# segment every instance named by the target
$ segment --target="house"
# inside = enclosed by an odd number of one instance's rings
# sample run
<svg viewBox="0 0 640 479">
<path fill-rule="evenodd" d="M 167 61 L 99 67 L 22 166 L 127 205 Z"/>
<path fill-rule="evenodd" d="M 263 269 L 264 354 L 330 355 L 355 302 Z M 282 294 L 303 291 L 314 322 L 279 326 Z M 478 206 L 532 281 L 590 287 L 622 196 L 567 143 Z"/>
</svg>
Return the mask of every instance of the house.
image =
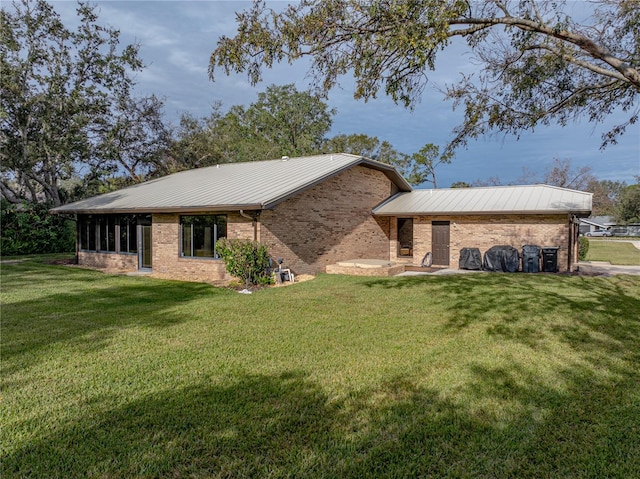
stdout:
<svg viewBox="0 0 640 479">
<path fill-rule="evenodd" d="M 412 264 L 420 264 L 426 253 L 431 252 L 433 264 L 439 266 L 456 266 L 463 248 L 478 248 L 483 252 L 496 245 L 510 245 L 520 250 L 526 244 L 557 248 L 558 270 L 571 272 L 577 262 L 579 217 L 588 215 L 591 210 L 592 194 L 573 190 L 545 185 L 527 185 L 474 188 L 438 189 L 401 192 L 374 208 L 373 213 L 377 218 L 388 217 L 390 221 L 390 240 L 401 247 L 390 249 L 390 261 L 408 261 Z"/>
<path fill-rule="evenodd" d="M 591 216 L 587 218 L 581 218 L 579 228 L 580 234 L 584 234 L 602 231 L 602 230 L 606 230 L 611 231 L 611 228 L 616 225 L 616 223 L 611 216 Z"/>
<path fill-rule="evenodd" d="M 614 218 L 610 216 L 591 216 L 587 218 L 580 219 L 580 234 L 586 235 L 605 230 L 610 232 L 614 236 L 640 236 L 640 223 L 634 223 L 618 225 Z"/>
<path fill-rule="evenodd" d="M 559 247 L 560 270 L 570 270 L 577 257 L 577 217 L 589 215 L 591 208 L 591 194 L 545 186 L 429 190 L 414 190 L 392 166 L 362 157 L 345 154 L 328 154 L 248 163 L 225 164 L 181 172 L 109 193 L 55 208 L 51 212 L 78 215 L 77 259 L 79 264 L 116 271 L 151 271 L 158 277 L 207 281 L 225 278 L 225 269 L 215 250 L 216 241 L 223 237 L 256 240 L 266 245 L 272 257 L 285 259 L 286 265 L 297 274 L 322 272 L 330 265 L 345 259 L 370 258 L 419 266 L 425 253 L 433 250 L 433 264 L 442 266 L 455 265 L 461 247 L 478 247 L 484 250 L 496 244 L 507 244 L 520 248 L 525 244 Z"/>
</svg>

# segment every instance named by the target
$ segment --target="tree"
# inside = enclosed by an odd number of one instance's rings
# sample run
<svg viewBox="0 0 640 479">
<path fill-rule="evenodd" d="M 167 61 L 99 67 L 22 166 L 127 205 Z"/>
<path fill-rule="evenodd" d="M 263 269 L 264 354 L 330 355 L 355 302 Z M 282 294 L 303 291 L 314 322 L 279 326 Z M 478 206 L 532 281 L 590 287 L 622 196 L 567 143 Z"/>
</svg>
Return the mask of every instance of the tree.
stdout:
<svg viewBox="0 0 640 479">
<path fill-rule="evenodd" d="M 593 193 L 592 206 L 592 215 L 597 216 L 606 215 L 615 216 L 620 200 L 624 191 L 627 186 L 626 182 L 606 180 L 592 180 L 586 186 L 585 191 Z"/>
<path fill-rule="evenodd" d="M 459 181 L 452 183 L 450 187 L 453 188 L 471 188 L 472 186 L 472 185 L 464 181 Z"/>
<path fill-rule="evenodd" d="M 308 92 L 299 92 L 293 83 L 284 86 L 271 85 L 267 87 L 265 92 L 259 93 L 257 102 L 250 105 L 244 114 L 245 126 L 259 138 L 278 148 L 283 155 L 298 156 L 317 152 L 321 147 L 324 136 L 330 129 L 335 110 L 329 109 L 327 104 L 322 101 L 319 96 Z"/>
<path fill-rule="evenodd" d="M 81 167 L 92 172 L 113 172 L 113 167 L 124 168 L 133 177 L 137 178 L 157 139 L 150 131 L 158 128 L 160 102 L 156 99 L 132 100 L 132 73 L 143 69 L 136 44 L 120 48 L 118 31 L 98 25 L 94 7 L 80 2 L 77 9 L 79 24 L 75 32 L 66 28 L 57 13 L 43 0 L 22 0 L 0 10 L 0 32 L 2 39 L 0 54 L 0 142 L 0 189 L 4 198 L 13 203 L 45 201 L 58 206 L 65 200 L 66 193 L 59 188 L 62 182 L 77 176 Z"/>
<path fill-rule="evenodd" d="M 554 186 L 578 190 L 587 190 L 587 185 L 596 180 L 589 166 L 579 167 L 573 167 L 570 159 L 561 159 L 555 158 L 552 166 L 546 168 L 542 181 L 542 183 Z"/>
<path fill-rule="evenodd" d="M 141 98 L 136 98 L 126 95 L 116 101 L 102 124 L 102 140 L 98 145 L 96 156 L 92 159 L 95 167 L 118 172 L 123 172 L 130 183 L 139 183 L 151 177 L 168 173 L 165 161 L 170 142 L 171 133 L 164 123 L 163 116 L 163 102 L 154 95 Z"/>
<path fill-rule="evenodd" d="M 270 85 L 265 91 L 258 94 L 257 101 L 248 106 L 234 105 L 226 113 L 222 113 L 220 104 L 215 105 L 210 117 L 197 120 L 188 115 L 183 115 L 180 128 L 172 148 L 173 156 L 179 159 L 183 156 L 189 167 L 204 166 L 221 162 L 239 162 L 271 159 L 282 156 L 295 156 L 320 153 L 325 134 L 329 131 L 335 111 L 329 108 L 318 96 L 308 92 L 299 92 L 292 84 L 282 86 Z"/>
<path fill-rule="evenodd" d="M 285 60 L 291 62 L 302 57 L 312 58 L 311 77 L 316 79 L 316 85 L 326 92 L 344 75 L 353 74 L 356 82 L 354 96 L 365 100 L 376 97 L 380 90 L 406 106 L 412 106 L 420 96 L 428 80 L 428 72 L 434 70 L 438 53 L 444 51 L 458 38 L 465 39 L 481 68 L 476 75 L 465 76 L 455 85 L 447 86 L 445 93 L 458 106 L 464 106 L 464 122 L 454 130 L 455 136 L 446 151 L 467 143 L 468 139 L 496 131 L 514 134 L 553 122 L 563 125 L 573 119 L 581 118 L 600 123 L 619 107 L 627 114 L 627 120 L 602 135 L 602 146 L 614 143 L 627 127 L 638 120 L 637 96 L 640 91 L 640 11 L 637 0 L 600 0 L 582 23 L 570 17 L 563 1 L 461 0 L 419 0 L 408 2 L 385 0 L 364 3 L 357 0 L 303 0 L 279 12 L 267 8 L 265 2 L 255 2 L 252 8 L 238 15 L 238 29 L 235 38 L 221 37 L 210 59 L 210 78 L 221 68 L 225 73 L 246 72 L 253 85 L 260 81 L 262 68 Z"/>
<path fill-rule="evenodd" d="M 220 138 L 219 125 L 222 116 L 221 103 L 217 102 L 212 107 L 212 111 L 209 117 L 198 119 L 187 113 L 183 114 L 180 119 L 180 125 L 171 147 L 171 155 L 178 164 L 177 169 L 191 169 L 224 162 L 223 143 Z"/>
<path fill-rule="evenodd" d="M 404 165 L 401 165 L 401 170 L 408 182 L 414 185 L 418 185 L 423 183 L 428 182 L 433 184 L 433 188 L 437 188 L 436 169 L 439 165 L 451 163 L 452 155 L 449 151 L 441 154 L 438 146 L 430 143 L 423 146 L 420 150 L 409 157 Z"/>
<path fill-rule="evenodd" d="M 617 210 L 616 219 L 620 224 L 640 223 L 640 184 L 627 186 L 624 191 Z"/>
<path fill-rule="evenodd" d="M 339 134 L 329 139 L 325 142 L 323 150 L 326 152 L 340 152 L 362 156 L 385 163 L 395 165 L 399 165 L 406 161 L 406 155 L 394 149 L 392 145 L 386 141 L 380 141 L 377 137 L 373 137 L 363 134 L 350 134 L 352 135 Z"/>
</svg>

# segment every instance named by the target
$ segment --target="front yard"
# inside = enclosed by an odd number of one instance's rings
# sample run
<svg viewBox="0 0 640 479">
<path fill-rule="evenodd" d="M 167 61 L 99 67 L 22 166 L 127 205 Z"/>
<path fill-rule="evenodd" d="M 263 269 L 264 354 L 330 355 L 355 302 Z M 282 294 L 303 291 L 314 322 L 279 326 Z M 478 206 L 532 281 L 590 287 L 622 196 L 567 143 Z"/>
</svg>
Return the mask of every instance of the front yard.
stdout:
<svg viewBox="0 0 640 479">
<path fill-rule="evenodd" d="M 588 261 L 606 261 L 616 265 L 629 265 L 640 266 L 640 250 L 634 246 L 629 242 L 617 240 L 597 240 L 589 239 L 589 250 L 586 259 Z"/>
<path fill-rule="evenodd" d="M 27 262 L 2 266 L 2 429 L 2 477 L 489 477 L 493 478 L 596 477 L 640 477 L 640 277 L 586 277 L 565 275 L 485 274 L 391 278 L 359 278 L 322 275 L 312 281 L 245 295 L 207 285 L 108 275 L 92 271 Z"/>
</svg>

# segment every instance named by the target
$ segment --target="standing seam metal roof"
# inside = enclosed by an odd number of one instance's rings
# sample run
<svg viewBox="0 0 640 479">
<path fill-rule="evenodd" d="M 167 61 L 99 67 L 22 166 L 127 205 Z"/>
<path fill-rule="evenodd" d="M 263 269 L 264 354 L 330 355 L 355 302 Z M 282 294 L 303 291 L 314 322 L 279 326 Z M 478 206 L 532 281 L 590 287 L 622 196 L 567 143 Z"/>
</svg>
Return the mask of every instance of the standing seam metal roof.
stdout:
<svg viewBox="0 0 640 479">
<path fill-rule="evenodd" d="M 341 153 L 263 161 L 240 163 L 231 163 L 180 172 L 126 188 L 55 208 L 51 212 L 58 213 L 158 212 L 187 211 L 216 211 L 232 209 L 264 209 L 273 207 L 279 202 L 351 167 L 360 165 L 384 172 L 402 191 L 410 191 L 411 187 L 392 166 L 359 156 Z"/>
<path fill-rule="evenodd" d="M 407 215 L 451 215 L 455 214 L 526 213 L 532 214 L 573 212 L 582 214 L 591 212 L 592 204 L 592 194 L 590 193 L 545 185 L 516 186 L 479 188 L 464 188 L 417 190 L 396 195 L 374 208 L 373 214 L 384 216 Z"/>
</svg>

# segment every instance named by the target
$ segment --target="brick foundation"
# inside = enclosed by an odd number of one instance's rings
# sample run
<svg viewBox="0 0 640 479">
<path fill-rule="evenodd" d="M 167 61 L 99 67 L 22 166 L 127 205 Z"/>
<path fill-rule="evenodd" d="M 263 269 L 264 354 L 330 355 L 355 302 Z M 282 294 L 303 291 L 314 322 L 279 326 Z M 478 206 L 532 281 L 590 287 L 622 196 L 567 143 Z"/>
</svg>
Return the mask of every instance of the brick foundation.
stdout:
<svg viewBox="0 0 640 479">
<path fill-rule="evenodd" d="M 137 271 L 138 269 L 138 254 L 103 253 L 79 251 L 78 254 L 78 264 L 92 268 L 101 269 L 111 272 L 123 273 Z"/>
</svg>

